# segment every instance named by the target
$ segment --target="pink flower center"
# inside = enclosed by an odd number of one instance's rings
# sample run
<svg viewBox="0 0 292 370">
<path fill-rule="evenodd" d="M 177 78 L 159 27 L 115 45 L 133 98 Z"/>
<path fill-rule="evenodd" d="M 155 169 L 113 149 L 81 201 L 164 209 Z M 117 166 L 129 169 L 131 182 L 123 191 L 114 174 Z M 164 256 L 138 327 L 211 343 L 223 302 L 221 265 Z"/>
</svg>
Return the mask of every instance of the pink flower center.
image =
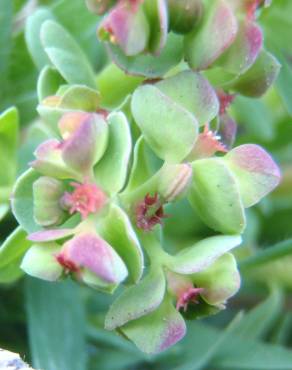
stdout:
<svg viewBox="0 0 292 370">
<path fill-rule="evenodd" d="M 87 218 L 90 213 L 95 213 L 99 211 L 104 205 L 106 201 L 106 196 L 104 192 L 95 184 L 86 183 L 82 184 L 73 182 L 69 184 L 75 188 L 73 192 L 71 193 L 66 192 L 62 198 L 61 202 L 63 207 L 69 210 L 69 213 L 72 214 L 76 212 L 80 213 L 83 219 Z"/>
<path fill-rule="evenodd" d="M 199 288 L 191 287 L 186 290 L 182 291 L 178 296 L 176 307 L 177 310 L 179 310 L 183 307 L 183 311 L 186 312 L 189 302 L 190 303 L 198 304 L 198 296 L 203 292 L 203 288 Z"/>
<path fill-rule="evenodd" d="M 151 197 L 148 193 L 143 200 L 136 205 L 135 214 L 136 212 L 136 221 L 137 227 L 145 231 L 151 231 L 156 224 L 162 224 L 162 219 L 168 216 L 164 214 L 163 206 L 158 197 L 158 193 L 155 193 L 155 195 Z"/>
</svg>

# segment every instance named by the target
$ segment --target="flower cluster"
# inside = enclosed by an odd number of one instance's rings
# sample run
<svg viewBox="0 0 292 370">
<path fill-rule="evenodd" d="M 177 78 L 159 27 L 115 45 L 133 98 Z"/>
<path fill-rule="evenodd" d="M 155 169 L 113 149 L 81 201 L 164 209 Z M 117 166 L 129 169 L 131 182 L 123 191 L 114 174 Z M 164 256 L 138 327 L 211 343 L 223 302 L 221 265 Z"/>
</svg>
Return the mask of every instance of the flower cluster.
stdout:
<svg viewBox="0 0 292 370">
<path fill-rule="evenodd" d="M 12 206 L 15 217 L 28 235 L 31 246 L 22 259 L 21 268 L 30 275 L 51 281 L 70 277 L 101 291 L 112 293 L 122 283 L 125 289 L 108 310 L 104 326 L 109 330 L 117 329 L 146 353 L 155 353 L 166 349 L 182 338 L 186 331 L 185 319 L 193 319 L 216 313 L 224 308 L 228 299 L 236 293 L 241 283 L 235 258 L 230 251 L 241 243 L 241 236 L 246 224 L 245 209 L 257 203 L 278 185 L 280 178 L 279 169 L 269 154 L 257 144 L 246 144 L 233 147 L 236 136 L 236 124 L 230 111 L 237 94 L 258 96 L 265 92 L 276 76 L 279 66 L 274 57 L 262 49 L 262 33 L 256 22 L 257 11 L 267 2 L 243 0 L 234 1 L 220 0 L 205 2 L 198 0 L 145 0 L 89 1 L 88 6 L 99 14 L 107 12 L 98 29 L 99 37 L 105 41 L 113 61 L 128 73 L 142 76 L 138 83 L 123 85 L 133 77 L 118 72 L 117 85 L 108 86 L 102 71 L 97 78 L 101 88 L 72 83 L 69 79 L 49 96 L 42 98 L 38 108 L 48 139 L 38 145 L 29 169 L 16 182 L 12 199 Z M 174 204 L 188 201 L 194 212 L 213 232 L 213 236 L 200 240 L 196 236 L 187 244 L 175 238 L 173 252 L 168 247 L 165 226 L 173 216 Z M 118 88 L 121 92 L 123 104 L 107 104 L 107 92 Z M 44 29 L 61 30 L 51 21 L 47 21 Z M 58 70 L 60 60 L 51 58 Z M 41 84 L 51 84 L 49 78 Z"/>
</svg>

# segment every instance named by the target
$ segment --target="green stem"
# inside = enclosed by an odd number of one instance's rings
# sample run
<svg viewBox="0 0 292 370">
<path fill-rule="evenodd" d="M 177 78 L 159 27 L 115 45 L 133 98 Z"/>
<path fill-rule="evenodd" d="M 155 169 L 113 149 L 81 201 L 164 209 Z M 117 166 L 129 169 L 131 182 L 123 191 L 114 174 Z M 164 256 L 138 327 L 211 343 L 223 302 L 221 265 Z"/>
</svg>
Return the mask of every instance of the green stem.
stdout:
<svg viewBox="0 0 292 370">
<path fill-rule="evenodd" d="M 150 259 L 152 265 L 158 266 L 162 266 L 164 263 L 166 254 L 163 249 L 160 243 L 153 232 L 139 232 L 139 238 L 143 244 L 144 248 L 148 255 Z"/>
</svg>

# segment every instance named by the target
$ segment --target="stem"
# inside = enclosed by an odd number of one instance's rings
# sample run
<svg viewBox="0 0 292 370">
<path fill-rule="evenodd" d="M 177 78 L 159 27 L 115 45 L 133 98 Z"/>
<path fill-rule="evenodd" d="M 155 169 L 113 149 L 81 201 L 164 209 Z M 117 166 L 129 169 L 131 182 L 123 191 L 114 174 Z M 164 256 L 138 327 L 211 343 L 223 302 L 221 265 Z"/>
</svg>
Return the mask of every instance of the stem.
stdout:
<svg viewBox="0 0 292 370">
<path fill-rule="evenodd" d="M 144 246 L 145 250 L 147 253 L 151 261 L 151 264 L 157 266 L 161 266 L 164 264 L 165 258 L 167 255 L 164 251 L 160 243 L 153 232 L 139 232 L 139 238 Z"/>
</svg>

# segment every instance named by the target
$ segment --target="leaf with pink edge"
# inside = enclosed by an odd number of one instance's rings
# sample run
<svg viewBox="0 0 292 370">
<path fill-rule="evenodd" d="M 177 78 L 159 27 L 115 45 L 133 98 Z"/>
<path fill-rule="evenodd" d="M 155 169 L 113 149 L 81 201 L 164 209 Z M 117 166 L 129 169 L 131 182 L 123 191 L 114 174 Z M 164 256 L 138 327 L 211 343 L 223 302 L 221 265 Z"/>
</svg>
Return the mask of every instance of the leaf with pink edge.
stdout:
<svg viewBox="0 0 292 370">
<path fill-rule="evenodd" d="M 262 50 L 255 62 L 246 72 L 233 82 L 226 85 L 226 87 L 240 93 L 240 94 L 251 97 L 260 97 L 266 92 L 276 79 L 278 74 L 280 70 L 280 65 L 276 58 L 271 54 L 264 50 Z"/>
<path fill-rule="evenodd" d="M 238 32 L 235 40 L 233 43 L 221 57 L 217 60 L 216 65 L 218 65 L 229 72 L 238 75 L 242 74 L 250 68 L 255 61 L 262 47 L 263 37 L 262 32 L 259 26 L 253 22 L 247 20 L 240 23 Z"/>
<path fill-rule="evenodd" d="M 126 56 L 133 56 L 144 51 L 147 47 L 149 36 L 149 26 L 143 7 L 139 4 L 131 4 L 123 1 L 117 3 L 103 19 L 98 29 L 98 35 L 100 40 L 103 41 L 118 45 Z"/>
<path fill-rule="evenodd" d="M 58 240 L 63 239 L 74 234 L 75 233 L 75 229 L 51 229 L 49 230 L 42 230 L 29 234 L 27 239 L 33 242 L 46 242 Z"/>
<path fill-rule="evenodd" d="M 176 103 L 195 115 L 200 125 L 210 122 L 218 113 L 219 109 L 219 103 L 215 91 L 207 80 L 203 76 L 198 73 L 190 71 L 184 71 L 172 77 L 167 78 L 159 82 L 155 85 L 160 91 L 171 99 Z"/>
<path fill-rule="evenodd" d="M 193 31 L 185 37 L 185 58 L 192 69 L 199 70 L 206 69 L 231 45 L 235 38 L 237 33 L 237 21 L 230 6 L 227 1 L 221 0 L 217 0 L 212 3 L 204 16 L 199 28 L 195 27 Z"/>
<path fill-rule="evenodd" d="M 168 17 L 167 0 L 146 0 L 144 3 L 144 7 L 145 11 L 150 27 L 150 38 L 148 44 L 148 48 L 150 52 L 156 55 L 159 55 L 165 45 L 167 40 L 168 24 Z"/>
<path fill-rule="evenodd" d="M 108 283 L 114 284 L 122 282 L 127 277 L 128 273 L 127 269 L 122 259 L 108 243 L 93 232 L 84 232 L 75 236 L 75 237 L 64 244 L 61 253 L 65 259 L 71 262 L 78 267 L 87 269 L 103 280 Z"/>
<path fill-rule="evenodd" d="M 191 276 L 192 281 L 197 285 L 195 286 L 201 287 L 204 289 L 201 295 L 206 302 L 211 305 L 219 305 L 224 304 L 226 300 L 234 295 L 238 290 L 240 286 L 240 275 L 238 271 L 236 261 L 233 255 L 229 253 L 226 253 L 219 258 L 205 270 L 195 274 Z"/>
<path fill-rule="evenodd" d="M 62 157 L 62 151 L 61 142 L 55 139 L 49 139 L 38 146 L 34 154 L 37 159 L 30 163 L 35 170 L 44 175 L 47 176 L 60 179 L 79 179 L 80 175 L 71 168 L 67 166 Z"/>
<path fill-rule="evenodd" d="M 130 57 L 126 56 L 118 46 L 112 45 L 108 45 L 108 49 L 111 59 L 123 70 L 127 73 L 132 75 L 143 76 L 150 78 L 157 78 L 162 76 L 181 61 L 183 56 L 183 48 L 181 38 L 177 35 L 170 33 L 167 38 L 167 42 L 159 56 L 145 55 L 144 54 Z"/>
<path fill-rule="evenodd" d="M 121 328 L 121 330 L 130 340 L 134 342 L 139 349 L 146 353 L 151 354 L 159 353 L 174 345 L 176 343 L 183 338 L 186 333 L 186 325 L 180 313 L 174 307 L 169 297 L 166 297 L 157 310 L 145 316 L 130 322 Z"/>
<path fill-rule="evenodd" d="M 118 193 L 124 186 L 127 177 L 129 161 L 132 147 L 132 140 L 129 125 L 126 116 L 121 112 L 113 112 L 108 116 L 109 130 L 109 136 L 107 150 L 99 163 L 95 166 L 94 171 L 97 183 L 108 193 L 111 195 Z"/>
<path fill-rule="evenodd" d="M 258 202 L 275 188 L 279 183 L 281 178 L 280 169 L 269 154 L 264 149 L 257 145 L 253 144 L 245 144 L 232 149 L 224 158 L 225 162 L 234 174 L 238 182 L 242 199 L 245 207 L 250 207 Z"/>
<path fill-rule="evenodd" d="M 59 252 L 61 246 L 55 243 L 48 243 L 44 244 L 36 244 L 31 247 L 26 253 L 21 263 L 21 269 L 31 276 L 39 278 L 45 280 L 50 281 L 54 281 L 58 280 L 61 276 L 63 271 L 63 267 L 56 261 L 55 255 Z"/>
<path fill-rule="evenodd" d="M 147 84 L 139 87 L 133 94 L 131 107 L 133 116 L 141 130 L 145 140 L 158 157 L 169 162 L 179 162 L 185 158 L 191 150 L 197 138 L 198 130 L 198 124 L 195 116 L 162 92 L 155 86 Z"/>
<path fill-rule="evenodd" d="M 227 252 L 239 245 L 241 242 L 241 237 L 238 235 L 219 235 L 206 238 L 196 243 L 192 246 L 183 250 L 175 256 L 169 256 L 165 258 L 165 263 L 168 268 L 173 271 L 182 274 L 192 274 L 197 273 L 203 271 L 211 266 L 216 260 Z"/>
<path fill-rule="evenodd" d="M 111 306 L 106 316 L 105 323 L 105 329 L 112 330 L 123 325 L 132 320 L 134 320 L 153 312 L 162 302 L 165 292 L 165 279 L 163 271 L 159 268 L 155 268 L 147 274 L 145 278 L 138 284 L 128 288 L 117 298 Z"/>
<path fill-rule="evenodd" d="M 192 163 L 193 171 L 193 181 L 190 189 L 189 200 L 191 204 L 205 223 L 210 227 L 217 231 L 228 234 L 237 234 L 242 232 L 245 226 L 245 215 L 239 187 L 235 176 L 224 161 L 220 158 L 208 158 L 195 161 Z"/>
<path fill-rule="evenodd" d="M 77 126 L 70 135 L 69 137 L 62 142 L 61 155 L 64 161 L 69 167 L 85 176 L 90 175 L 93 167 L 102 157 L 106 150 L 108 142 L 108 125 L 101 115 L 93 114 L 88 114 L 83 118 L 82 116 Z M 62 117 L 63 123 L 69 115 L 68 121 L 69 127 L 71 122 L 71 117 L 74 113 L 72 115 L 68 113 L 68 114 Z"/>
<path fill-rule="evenodd" d="M 143 272 L 144 264 L 144 259 L 142 249 L 139 241 L 127 215 L 121 208 L 113 204 L 112 204 L 106 217 L 103 218 L 98 225 L 98 232 L 120 255 L 127 266 L 130 282 L 135 283 L 140 280 Z"/>
</svg>

